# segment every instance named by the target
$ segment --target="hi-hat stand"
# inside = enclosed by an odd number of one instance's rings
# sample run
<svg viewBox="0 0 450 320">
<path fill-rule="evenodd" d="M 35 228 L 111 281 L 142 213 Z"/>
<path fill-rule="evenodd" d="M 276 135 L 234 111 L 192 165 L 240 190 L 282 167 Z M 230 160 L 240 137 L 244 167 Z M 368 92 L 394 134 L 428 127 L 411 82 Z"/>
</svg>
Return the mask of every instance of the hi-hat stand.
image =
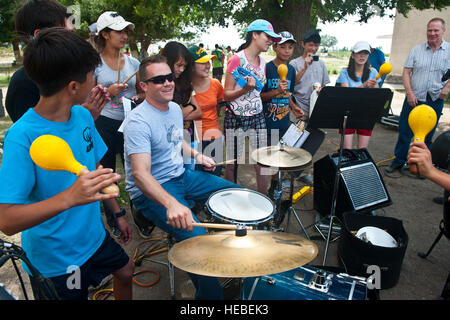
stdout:
<svg viewBox="0 0 450 320">
<path fill-rule="evenodd" d="M 294 178 L 294 172 L 288 172 L 290 179 L 289 204 L 289 208 L 287 209 L 287 221 L 286 228 L 289 226 L 290 216 L 293 215 L 307 239 L 310 240 L 310 238 L 293 205 Z M 281 204 L 282 186 L 282 170 L 278 170 L 278 184 L 277 189 L 274 193 L 274 198 L 276 201 L 276 206 L 277 214 L 275 218 L 275 228 L 279 228 L 282 221 L 286 213 L 286 212 L 282 212 Z"/>
</svg>

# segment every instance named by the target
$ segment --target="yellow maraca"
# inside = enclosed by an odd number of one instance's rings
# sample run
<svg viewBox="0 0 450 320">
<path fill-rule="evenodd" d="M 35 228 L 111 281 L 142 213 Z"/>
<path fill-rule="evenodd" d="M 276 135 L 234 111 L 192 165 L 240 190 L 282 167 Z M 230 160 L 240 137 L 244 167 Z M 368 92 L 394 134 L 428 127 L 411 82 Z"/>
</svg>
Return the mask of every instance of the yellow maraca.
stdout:
<svg viewBox="0 0 450 320">
<path fill-rule="evenodd" d="M 286 80 L 287 75 L 288 71 L 288 68 L 286 64 L 280 64 L 277 69 L 277 71 L 279 75 L 281 80 Z M 284 97 L 285 92 L 282 94 Z"/>
<path fill-rule="evenodd" d="M 53 135 L 42 135 L 32 142 L 29 152 L 31 157 L 35 164 L 45 170 L 54 171 L 68 171 L 78 176 L 80 176 L 89 172 L 86 166 L 84 166 L 76 160 L 69 145 L 62 139 Z M 113 184 L 101 190 L 102 193 L 111 194 L 119 193 L 119 187 L 115 184 Z"/>
<path fill-rule="evenodd" d="M 419 141 L 424 142 L 426 137 L 431 131 L 435 126 L 437 122 L 437 115 L 434 109 L 427 105 L 423 104 L 414 108 L 410 113 L 408 119 L 408 123 L 410 127 L 414 134 L 414 141 Z M 414 164 L 410 164 L 410 172 L 413 174 L 418 174 L 418 167 Z"/>
<path fill-rule="evenodd" d="M 384 62 L 380 67 L 378 75 L 376 77 L 377 80 L 383 76 L 389 74 L 392 70 L 392 65 L 390 63 Z"/>
<path fill-rule="evenodd" d="M 286 78 L 288 71 L 288 66 L 287 68 L 286 64 L 280 64 L 277 69 L 277 71 L 279 75 L 281 80 L 286 80 Z"/>
</svg>

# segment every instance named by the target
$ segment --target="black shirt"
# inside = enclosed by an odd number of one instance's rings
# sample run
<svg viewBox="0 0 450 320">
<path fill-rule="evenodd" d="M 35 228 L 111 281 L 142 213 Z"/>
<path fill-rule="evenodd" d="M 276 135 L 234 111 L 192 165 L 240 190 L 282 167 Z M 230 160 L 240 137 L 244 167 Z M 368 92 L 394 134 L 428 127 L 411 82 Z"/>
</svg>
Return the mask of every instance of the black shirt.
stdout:
<svg viewBox="0 0 450 320">
<path fill-rule="evenodd" d="M 30 79 L 26 73 L 24 68 L 19 68 L 13 75 L 11 79 L 9 84 L 5 101 L 5 106 L 8 113 L 12 121 L 15 122 L 30 108 L 32 108 L 36 106 L 40 98 L 40 93 L 38 88 L 34 82 Z"/>
</svg>

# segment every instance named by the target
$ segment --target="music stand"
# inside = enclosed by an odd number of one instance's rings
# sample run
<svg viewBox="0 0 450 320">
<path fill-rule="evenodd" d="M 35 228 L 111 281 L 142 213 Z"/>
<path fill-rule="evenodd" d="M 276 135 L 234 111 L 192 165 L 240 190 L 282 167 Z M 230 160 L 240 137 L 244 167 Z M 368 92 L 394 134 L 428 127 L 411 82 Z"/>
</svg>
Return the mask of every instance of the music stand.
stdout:
<svg viewBox="0 0 450 320">
<path fill-rule="evenodd" d="M 344 139 L 346 129 L 364 129 L 371 130 L 385 107 L 390 105 L 394 93 L 390 89 L 382 88 L 360 88 L 338 87 L 324 87 L 321 91 L 315 104 L 314 109 L 309 121 L 309 127 L 320 129 L 342 129 L 337 167 L 333 191 L 329 226 L 323 262 L 323 266 L 325 266 L 328 248 L 332 231 L 335 215 L 339 182 Z"/>
</svg>

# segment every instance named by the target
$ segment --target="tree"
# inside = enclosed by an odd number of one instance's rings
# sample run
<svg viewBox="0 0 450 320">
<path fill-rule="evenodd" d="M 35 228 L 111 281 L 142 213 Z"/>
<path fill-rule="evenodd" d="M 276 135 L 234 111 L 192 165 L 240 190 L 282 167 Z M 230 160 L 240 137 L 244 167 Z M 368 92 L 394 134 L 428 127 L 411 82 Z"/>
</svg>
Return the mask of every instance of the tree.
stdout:
<svg viewBox="0 0 450 320">
<path fill-rule="evenodd" d="M 329 49 L 335 46 L 338 42 L 336 38 L 336 37 L 330 35 L 324 34 L 325 35 L 321 35 L 321 44 L 324 48 Z"/>
<path fill-rule="evenodd" d="M 366 22 L 372 17 L 377 15 L 382 16 L 386 16 L 388 10 L 397 9 L 400 14 L 407 15 L 408 11 L 415 8 L 421 10 L 430 8 L 440 10 L 448 5 L 448 0 L 248 0 L 244 1 L 241 0 L 232 2 L 239 5 L 231 17 L 236 23 L 245 25 L 258 18 L 265 19 L 272 23 L 276 31 L 289 30 L 297 40 L 301 40 L 306 31 L 316 26 L 319 19 L 324 22 L 335 22 L 344 20 L 348 15 L 355 15 L 359 16 L 359 22 Z M 298 47 L 294 54 L 295 57 L 301 54 L 300 49 Z"/>
<path fill-rule="evenodd" d="M 149 45 L 153 42 L 170 39 L 181 39 L 188 40 L 192 38 L 195 34 L 192 30 L 196 29 L 205 31 L 208 25 L 217 24 L 226 26 L 225 18 L 233 8 L 228 1 L 200 0 L 97 0 L 77 0 L 73 1 L 69 0 L 62 1 L 66 5 L 79 5 L 81 13 L 81 20 L 84 24 L 84 30 L 89 25 L 95 22 L 100 14 L 105 11 L 116 11 L 127 20 L 135 24 L 136 28 L 130 35 L 129 44 L 132 51 L 140 56 L 144 56 Z M 137 45 L 140 44 L 140 51 Z M 81 30 L 82 33 L 87 31 Z"/>
<path fill-rule="evenodd" d="M 1 0 L 0 11 L 0 43 L 11 43 L 13 47 L 15 58 L 16 63 L 22 63 L 22 57 L 20 52 L 19 41 L 18 37 L 14 31 L 14 18 L 15 14 L 20 4 L 24 1 L 5 0 Z"/>
</svg>

